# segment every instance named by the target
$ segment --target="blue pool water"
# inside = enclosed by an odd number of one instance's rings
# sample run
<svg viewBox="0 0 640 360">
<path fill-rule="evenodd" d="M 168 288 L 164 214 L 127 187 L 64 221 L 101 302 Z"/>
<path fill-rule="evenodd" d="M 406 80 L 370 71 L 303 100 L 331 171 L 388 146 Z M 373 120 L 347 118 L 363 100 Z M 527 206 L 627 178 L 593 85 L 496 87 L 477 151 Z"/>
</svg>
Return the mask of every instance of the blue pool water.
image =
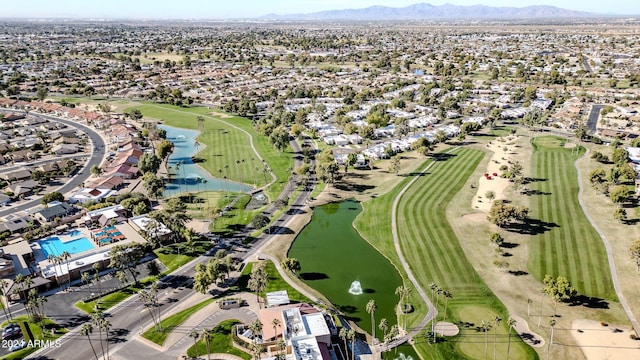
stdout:
<svg viewBox="0 0 640 360">
<path fill-rule="evenodd" d="M 213 191 L 247 192 L 251 190 L 251 186 L 214 177 L 201 167 L 194 163 L 191 158 L 199 152 L 195 145 L 199 131 L 179 128 L 163 125 L 158 126 L 166 131 L 166 138 L 174 143 L 174 150 L 168 160 L 169 166 L 174 167 L 176 163 L 184 161 L 184 164 L 175 177 L 172 183 L 166 184 L 165 191 L 165 196 L 171 196 L 181 192 Z M 203 178 L 207 180 L 206 185 L 202 182 Z"/>
<path fill-rule="evenodd" d="M 72 240 L 67 242 L 63 242 L 57 237 L 51 237 L 46 239 L 37 241 L 43 251 L 46 258 L 51 254 L 55 256 L 59 256 L 65 251 L 69 252 L 70 254 L 74 254 L 90 250 L 95 248 L 93 244 L 89 239 L 85 237 Z"/>
</svg>

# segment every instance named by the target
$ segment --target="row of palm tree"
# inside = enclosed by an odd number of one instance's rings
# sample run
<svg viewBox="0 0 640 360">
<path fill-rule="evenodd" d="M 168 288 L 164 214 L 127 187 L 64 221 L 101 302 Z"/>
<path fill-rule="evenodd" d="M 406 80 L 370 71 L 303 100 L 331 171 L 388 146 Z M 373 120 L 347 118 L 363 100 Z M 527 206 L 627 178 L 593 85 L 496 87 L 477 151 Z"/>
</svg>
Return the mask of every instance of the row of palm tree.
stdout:
<svg viewBox="0 0 640 360">
<path fill-rule="evenodd" d="M 435 283 L 431 283 L 429 286 L 432 292 L 432 299 L 435 295 L 436 301 L 435 307 L 438 307 L 439 300 L 441 295 L 443 296 L 445 301 L 445 305 L 442 322 L 443 322 L 442 329 L 442 334 L 444 337 L 444 323 L 446 320 L 448 301 L 452 298 L 452 294 L 446 289 L 441 288 L 437 285 Z M 435 327 L 435 322 L 434 320 L 432 330 L 434 335 L 433 342 L 436 343 L 436 338 L 437 330 Z"/>
<path fill-rule="evenodd" d="M 98 312 L 91 314 L 91 320 L 83 324 L 80 330 L 81 335 L 86 336 L 88 340 L 94 354 L 96 360 L 109 360 L 109 331 L 111 327 L 111 323 L 106 319 L 104 318 L 104 314 L 101 312 Z M 103 357 L 99 358 L 90 336 L 93 333 L 94 329 L 98 329 L 100 345 Z M 103 331 L 106 336 L 106 352 L 103 340 Z"/>
<path fill-rule="evenodd" d="M 60 269 L 60 273 L 62 273 L 61 264 L 66 263 L 68 281 L 67 282 L 67 288 L 70 288 L 71 276 L 69 269 L 69 261 L 71 258 L 71 254 L 66 250 L 57 256 L 49 253 L 48 259 L 54 266 L 58 266 Z M 56 282 L 58 282 L 58 273 L 56 270 Z"/>
<path fill-rule="evenodd" d="M 192 329 L 188 336 L 193 339 L 194 343 L 194 348 L 196 344 L 197 346 L 197 341 L 200 337 L 201 338 L 205 344 L 207 351 L 207 359 L 210 360 L 210 354 L 211 352 L 210 347 L 210 343 L 213 338 L 214 334 L 214 333 L 213 329 L 204 329 L 200 331 L 196 329 Z"/>
<path fill-rule="evenodd" d="M 8 284 L 7 280 L 3 279 L 0 279 L 0 297 L 1 295 L 0 301 L 2 301 L 2 308 L 5 315 L 5 317 L 7 321 L 11 319 L 12 317 L 11 309 L 10 309 L 7 296 Z"/>
<path fill-rule="evenodd" d="M 484 319 L 481 323 L 480 329 L 485 333 L 485 360 L 488 355 L 488 343 L 489 333 L 492 328 L 494 336 L 493 359 L 495 360 L 496 358 L 497 330 L 502 321 L 502 320 L 499 316 L 495 316 L 494 319 L 488 321 Z M 510 347 L 512 330 L 516 324 L 516 320 L 513 318 L 509 318 L 507 322 L 509 329 L 508 334 L 507 359 L 508 360 L 510 355 Z"/>
</svg>

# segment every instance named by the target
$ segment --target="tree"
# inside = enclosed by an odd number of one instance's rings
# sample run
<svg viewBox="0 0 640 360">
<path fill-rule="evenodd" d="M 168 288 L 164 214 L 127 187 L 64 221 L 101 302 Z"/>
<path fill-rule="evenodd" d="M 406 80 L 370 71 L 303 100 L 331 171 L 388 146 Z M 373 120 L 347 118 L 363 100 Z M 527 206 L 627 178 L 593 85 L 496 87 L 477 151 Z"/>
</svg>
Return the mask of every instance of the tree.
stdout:
<svg viewBox="0 0 640 360">
<path fill-rule="evenodd" d="M 269 224 L 270 220 L 266 215 L 262 214 L 257 214 L 252 220 L 252 224 L 254 228 L 259 229 L 263 228 Z"/>
<path fill-rule="evenodd" d="M 620 148 L 615 148 L 611 156 L 611 160 L 618 165 L 622 165 L 625 164 L 628 160 L 629 154 L 626 149 Z"/>
<path fill-rule="evenodd" d="M 393 156 L 391 159 L 390 168 L 389 166 L 389 171 L 394 173 L 397 175 L 399 175 L 400 167 L 401 163 L 400 162 L 400 157 L 398 156 Z"/>
<path fill-rule="evenodd" d="M 503 245 L 504 241 L 504 239 L 501 234 L 497 233 L 492 233 L 490 236 L 490 240 L 491 242 L 499 247 Z"/>
<path fill-rule="evenodd" d="M 633 191 L 628 186 L 619 186 L 615 187 L 610 191 L 609 196 L 611 200 L 619 206 L 624 203 L 628 202 L 633 196 Z"/>
<path fill-rule="evenodd" d="M 91 322 L 93 327 L 98 328 L 98 329 L 100 344 L 102 351 L 102 356 L 104 359 L 105 355 L 105 352 L 102 337 L 102 332 L 103 328 L 101 325 L 101 323 L 103 319 L 103 313 L 101 312 L 95 312 L 91 314 Z"/>
<path fill-rule="evenodd" d="M 626 221 L 627 217 L 627 213 L 625 209 L 623 208 L 616 208 L 613 215 L 614 219 L 620 222 L 620 223 L 624 223 Z"/>
<path fill-rule="evenodd" d="M 143 153 L 139 158 L 137 168 L 143 173 L 151 173 L 155 174 L 158 170 L 162 161 L 156 154 Z"/>
<path fill-rule="evenodd" d="M 547 295 L 549 295 L 554 304 L 554 317 L 556 314 L 557 302 L 568 300 L 572 298 L 576 295 L 577 291 L 571 286 L 569 282 L 565 277 L 559 276 L 555 279 L 547 274 L 543 280 L 543 283 L 545 286 L 544 290 Z"/>
<path fill-rule="evenodd" d="M 278 338 L 278 334 L 277 329 L 282 326 L 282 324 L 280 320 L 276 318 L 275 317 L 272 321 L 272 325 L 274 330 L 274 338 L 276 339 Z"/>
<path fill-rule="evenodd" d="M 197 344 L 197 340 L 198 340 L 200 336 L 200 332 L 196 329 L 192 329 L 189 334 L 189 337 L 193 338 L 194 344 L 194 348 Z"/>
<path fill-rule="evenodd" d="M 424 156 L 428 156 L 429 152 L 433 151 L 434 147 L 434 144 L 426 138 L 420 138 L 420 139 L 416 141 L 411 144 L 411 149 L 416 151 L 422 155 Z"/>
<path fill-rule="evenodd" d="M 64 195 L 57 191 L 53 191 L 55 192 L 48 193 L 43 196 L 41 200 L 41 204 L 45 205 L 54 201 L 60 201 L 60 202 L 64 201 Z"/>
<path fill-rule="evenodd" d="M 504 174 L 504 177 L 508 179 L 512 182 L 517 178 L 521 176 L 522 175 L 523 167 L 518 161 L 515 161 L 508 169 Z"/>
<path fill-rule="evenodd" d="M 98 356 L 96 351 L 91 340 L 90 335 L 93 331 L 93 325 L 90 323 L 92 322 L 88 322 L 83 324 L 80 330 L 81 334 L 87 337 L 88 340 L 93 352 L 96 359 L 97 360 L 98 360 Z"/>
<path fill-rule="evenodd" d="M 630 253 L 631 257 L 635 262 L 636 264 L 636 271 L 640 271 L 640 239 L 635 239 L 632 243 L 629 248 Z"/>
<path fill-rule="evenodd" d="M 283 126 L 279 126 L 270 134 L 269 139 L 272 144 L 281 152 L 285 150 L 289 142 L 289 132 Z"/>
<path fill-rule="evenodd" d="M 372 345 L 376 344 L 375 343 L 375 312 L 377 308 L 377 306 L 375 302 L 376 301 L 372 299 L 367 302 L 365 309 L 366 308 L 367 313 L 369 313 L 371 317 L 372 337 Z"/>
<path fill-rule="evenodd" d="M 349 329 L 347 333 L 347 337 L 351 340 L 351 359 L 354 360 L 355 360 L 355 344 L 356 334 L 354 329 L 352 328 L 350 329 Z"/>
<path fill-rule="evenodd" d="M 383 341 L 386 342 L 387 338 L 387 332 L 389 328 L 389 323 L 387 319 L 386 318 L 382 318 L 379 323 L 378 327 L 383 333 Z"/>
<path fill-rule="evenodd" d="M 100 176 L 98 175 L 102 174 L 102 170 L 99 166 L 95 165 L 93 165 L 90 170 L 90 173 L 95 176 Z"/>
<path fill-rule="evenodd" d="M 109 253 L 110 261 L 109 266 L 122 271 L 128 270 L 136 284 L 138 282 L 136 275 L 138 275 L 136 268 L 137 263 L 141 260 L 144 255 L 144 251 L 142 245 L 138 243 L 131 243 L 129 244 L 117 245 L 112 248 Z"/>
<path fill-rule="evenodd" d="M 157 156 L 161 159 L 166 163 L 169 157 L 174 150 L 174 146 L 173 142 L 170 141 L 165 139 L 166 140 L 163 140 L 157 145 L 156 150 Z"/>
<path fill-rule="evenodd" d="M 502 320 L 500 317 L 496 316 L 495 316 L 493 324 L 494 330 L 494 346 L 493 359 L 495 360 L 496 358 L 496 353 L 497 335 L 497 331 L 498 327 Z"/>
<path fill-rule="evenodd" d="M 595 185 L 600 184 L 604 182 L 606 182 L 606 174 L 604 170 L 602 169 L 597 169 L 590 172 L 589 177 L 591 184 L 595 186 Z"/>
<path fill-rule="evenodd" d="M 547 353 L 547 357 L 549 357 L 550 349 L 551 346 L 553 342 L 554 334 L 554 329 L 556 324 L 556 320 L 555 319 L 551 319 L 550 318 L 549 323 L 551 330 L 550 341 L 548 345 Z"/>
<path fill-rule="evenodd" d="M 164 188 L 165 190 L 164 182 L 153 173 L 149 172 L 142 177 L 143 182 L 143 186 L 147 192 L 148 196 L 152 197 L 156 200 L 164 194 Z"/>
<path fill-rule="evenodd" d="M 606 164 L 609 163 L 609 159 L 607 156 L 600 152 L 596 151 L 594 151 L 591 157 L 593 159 L 600 163 Z"/>
<path fill-rule="evenodd" d="M 529 208 L 522 206 L 517 206 L 506 204 L 502 201 L 496 200 L 492 205 L 487 218 L 489 221 L 500 227 L 505 227 L 517 221 L 521 221 L 525 220 L 528 216 Z"/>
<path fill-rule="evenodd" d="M 68 280 L 68 284 L 67 288 L 70 288 L 71 279 L 71 275 L 69 267 L 69 261 L 71 257 L 71 255 L 68 251 L 64 250 L 60 255 L 60 259 L 66 263 L 67 273 Z"/>
<path fill-rule="evenodd" d="M 493 191 L 488 191 L 485 194 L 485 196 L 491 203 L 495 197 L 495 192 Z"/>
<path fill-rule="evenodd" d="M 488 338 L 489 332 L 492 327 L 492 325 L 490 322 L 483 320 L 481 323 L 481 328 L 484 333 L 485 331 L 485 359 L 487 358 L 488 348 Z"/>
<path fill-rule="evenodd" d="M 348 357 L 348 349 L 347 344 L 348 332 L 346 328 L 347 327 L 341 327 L 339 333 L 339 337 L 343 340 L 344 346 L 344 352 L 345 350 L 344 358 L 347 359 Z"/>
<path fill-rule="evenodd" d="M 264 267 L 261 263 L 255 265 L 252 269 L 248 283 L 248 288 L 255 292 L 258 302 L 259 304 L 259 295 L 266 287 L 270 278 L 264 269 Z"/>
<path fill-rule="evenodd" d="M 282 267 L 294 273 L 300 271 L 301 267 L 300 263 L 297 259 L 293 258 L 286 258 L 282 263 Z"/>
<path fill-rule="evenodd" d="M 507 356 L 506 360 L 510 359 L 509 358 L 510 352 L 511 330 L 515 327 L 516 323 L 516 320 L 513 318 L 509 318 L 507 323 L 509 327 L 508 337 Z"/>
<path fill-rule="evenodd" d="M 42 85 L 37 86 L 36 97 L 39 101 L 42 101 L 48 96 L 49 90 L 46 86 Z"/>
<path fill-rule="evenodd" d="M 452 295 L 449 291 L 449 290 L 444 289 L 442 293 L 445 300 L 445 306 L 443 314 L 443 323 L 446 322 L 447 310 L 448 302 L 451 298 L 452 300 Z M 442 336 L 444 336 L 444 323 L 443 326 Z"/>
<path fill-rule="evenodd" d="M 210 347 L 210 343 L 213 338 L 213 333 L 212 329 L 204 329 L 202 333 L 203 342 L 204 342 L 206 347 L 207 353 L 207 360 L 211 360 L 210 354 L 211 352 Z"/>
</svg>

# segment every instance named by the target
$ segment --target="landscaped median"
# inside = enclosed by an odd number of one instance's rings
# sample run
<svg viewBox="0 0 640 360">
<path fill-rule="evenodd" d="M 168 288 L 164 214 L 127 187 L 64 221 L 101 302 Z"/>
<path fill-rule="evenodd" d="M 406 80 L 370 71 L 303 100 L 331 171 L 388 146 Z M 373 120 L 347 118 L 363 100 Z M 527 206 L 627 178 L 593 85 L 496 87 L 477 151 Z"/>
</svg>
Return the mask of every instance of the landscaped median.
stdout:
<svg viewBox="0 0 640 360">
<path fill-rule="evenodd" d="M 240 323 L 238 320 L 225 320 L 212 329 L 210 333 L 206 335 L 209 345 L 205 343 L 203 334 L 200 334 L 200 340 L 199 340 L 187 350 L 187 354 L 191 359 L 209 353 L 224 353 L 238 356 L 245 360 L 251 360 L 253 356 L 233 346 L 232 331 L 233 325 Z"/>
<path fill-rule="evenodd" d="M 170 333 L 177 327 L 181 325 L 190 317 L 198 311 L 215 301 L 216 299 L 212 298 L 206 300 L 191 307 L 183 310 L 166 318 L 160 322 L 158 330 L 153 326 L 144 332 L 142 336 L 147 339 L 161 346 L 162 346 Z"/>
</svg>

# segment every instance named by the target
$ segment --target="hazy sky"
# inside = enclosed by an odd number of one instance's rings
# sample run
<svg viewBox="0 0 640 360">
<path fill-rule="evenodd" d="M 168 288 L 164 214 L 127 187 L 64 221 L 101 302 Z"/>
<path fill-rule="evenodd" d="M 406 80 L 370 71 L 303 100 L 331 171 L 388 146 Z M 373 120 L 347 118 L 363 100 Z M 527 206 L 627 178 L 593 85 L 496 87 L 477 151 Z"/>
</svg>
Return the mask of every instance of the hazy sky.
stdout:
<svg viewBox="0 0 640 360">
<path fill-rule="evenodd" d="M 611 0 L 607 1 L 585 0 L 416 0 L 216 0 L 49 0 L 28 0 L 24 1 L 0 0 L 0 17 L 24 17 L 28 18 L 45 17 L 123 18 L 172 19 L 215 19 L 256 17 L 272 13 L 282 14 L 305 13 L 326 10 L 352 8 L 361 8 L 374 5 L 382 5 L 400 7 L 422 2 L 438 5 L 446 3 L 457 5 L 481 5 L 521 7 L 532 5 L 550 5 L 575 10 L 594 12 L 604 14 L 640 14 L 640 0 Z"/>
</svg>

